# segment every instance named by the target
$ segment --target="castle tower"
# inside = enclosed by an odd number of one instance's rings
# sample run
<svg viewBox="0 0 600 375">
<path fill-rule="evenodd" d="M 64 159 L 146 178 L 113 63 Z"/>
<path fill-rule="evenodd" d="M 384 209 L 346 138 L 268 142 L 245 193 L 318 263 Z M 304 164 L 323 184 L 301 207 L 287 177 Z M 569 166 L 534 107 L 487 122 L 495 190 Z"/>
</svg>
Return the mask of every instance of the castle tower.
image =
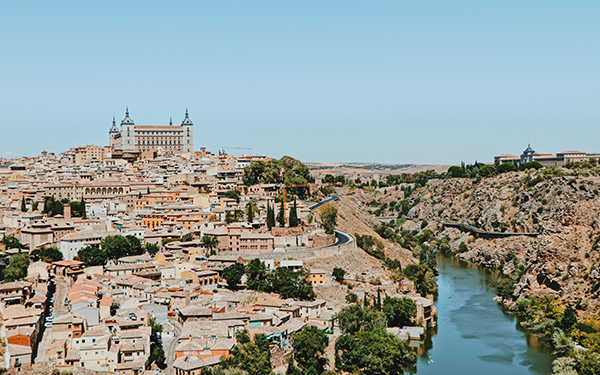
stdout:
<svg viewBox="0 0 600 375">
<path fill-rule="evenodd" d="M 113 149 L 117 149 L 120 148 L 120 144 L 118 134 L 119 136 L 119 131 L 116 125 L 115 117 L 113 115 L 112 126 L 109 131 L 109 144 Z"/>
<path fill-rule="evenodd" d="M 182 152 L 194 152 L 193 142 L 194 138 L 193 137 L 193 123 L 189 118 L 188 111 L 186 108 L 185 117 L 181 125 L 183 129 L 183 143 Z"/>
<path fill-rule="evenodd" d="M 135 139 L 134 128 L 135 125 L 131 118 L 129 117 L 128 108 L 126 108 L 126 115 L 121 124 L 121 149 L 124 151 L 132 151 L 136 149 L 135 143 Z"/>
</svg>

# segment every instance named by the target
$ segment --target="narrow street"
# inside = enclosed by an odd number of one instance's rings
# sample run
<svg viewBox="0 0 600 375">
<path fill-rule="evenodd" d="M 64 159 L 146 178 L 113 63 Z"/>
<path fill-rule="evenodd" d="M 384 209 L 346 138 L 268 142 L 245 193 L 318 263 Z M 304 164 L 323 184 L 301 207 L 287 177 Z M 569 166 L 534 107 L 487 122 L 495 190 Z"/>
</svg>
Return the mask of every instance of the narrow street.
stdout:
<svg viewBox="0 0 600 375">
<path fill-rule="evenodd" d="M 174 332 L 173 337 L 165 338 L 163 342 L 164 342 L 164 348 L 167 365 L 166 372 L 167 375 L 173 375 L 174 373 L 173 364 L 175 360 L 175 350 L 178 344 L 178 341 L 181 335 L 182 327 L 176 319 L 169 319 L 168 324 L 173 328 Z"/>
<path fill-rule="evenodd" d="M 38 344 L 37 351 L 32 359 L 37 364 L 48 362 L 48 350 L 51 343 L 52 333 L 52 328 L 44 328 L 43 325 L 46 323 L 45 318 L 48 314 L 45 314 L 42 322 L 42 328 L 43 336 Z M 68 284 L 62 281 L 55 280 L 56 290 L 53 296 L 54 302 L 53 312 L 52 316 L 56 317 L 68 313 L 67 307 L 64 306 L 64 302 L 68 288 Z"/>
</svg>

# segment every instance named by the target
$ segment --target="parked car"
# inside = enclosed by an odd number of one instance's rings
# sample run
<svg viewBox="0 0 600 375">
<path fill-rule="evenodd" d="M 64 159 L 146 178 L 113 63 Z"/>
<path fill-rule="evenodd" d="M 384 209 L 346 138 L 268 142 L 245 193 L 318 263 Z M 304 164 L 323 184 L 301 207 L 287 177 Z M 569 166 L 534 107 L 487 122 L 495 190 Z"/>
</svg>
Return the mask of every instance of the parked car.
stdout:
<svg viewBox="0 0 600 375">
<path fill-rule="evenodd" d="M 55 318 L 55 317 L 50 316 L 45 318 L 46 322 L 51 322 L 56 319 Z"/>
<path fill-rule="evenodd" d="M 54 303 L 54 298 L 52 298 L 54 297 L 50 298 L 49 302 L 52 304 Z"/>
<path fill-rule="evenodd" d="M 65 299 L 64 304 L 64 306 L 68 306 L 69 304 L 69 300 L 67 299 Z"/>
<path fill-rule="evenodd" d="M 52 323 L 50 322 L 48 322 L 44 324 L 44 327 L 47 328 L 52 328 Z"/>
<path fill-rule="evenodd" d="M 174 312 L 168 312 L 168 316 L 172 316 L 170 317 L 176 316 L 176 313 Z"/>
</svg>

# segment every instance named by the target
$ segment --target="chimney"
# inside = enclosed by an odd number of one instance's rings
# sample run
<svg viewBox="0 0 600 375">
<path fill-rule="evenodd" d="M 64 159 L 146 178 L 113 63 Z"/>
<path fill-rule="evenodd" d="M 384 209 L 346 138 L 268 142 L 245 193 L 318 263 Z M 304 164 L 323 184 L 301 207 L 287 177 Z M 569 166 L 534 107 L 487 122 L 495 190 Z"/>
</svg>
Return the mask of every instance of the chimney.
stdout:
<svg viewBox="0 0 600 375">
<path fill-rule="evenodd" d="M 65 220 L 71 220 L 71 208 L 69 204 L 68 203 L 64 205 L 64 215 L 63 215 Z"/>
</svg>

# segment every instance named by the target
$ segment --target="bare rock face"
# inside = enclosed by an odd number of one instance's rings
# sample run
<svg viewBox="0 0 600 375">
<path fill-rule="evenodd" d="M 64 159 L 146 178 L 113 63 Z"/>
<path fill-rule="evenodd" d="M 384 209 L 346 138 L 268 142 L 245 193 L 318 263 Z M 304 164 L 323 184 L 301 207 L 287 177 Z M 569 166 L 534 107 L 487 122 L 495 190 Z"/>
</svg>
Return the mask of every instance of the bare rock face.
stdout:
<svg viewBox="0 0 600 375">
<path fill-rule="evenodd" d="M 563 303 L 576 303 L 589 309 L 600 309 L 600 303 L 597 298 L 600 285 L 600 177 L 555 177 L 538 172 L 508 173 L 478 181 L 474 179 L 455 179 L 441 180 L 431 184 L 417 193 L 420 202 L 406 216 L 437 221 L 446 221 L 469 224 L 484 231 L 512 233 L 535 232 L 540 234 L 534 237 L 513 235 L 503 238 L 484 239 L 478 238 L 467 232 L 462 232 L 457 228 L 447 228 L 440 224 L 436 235 L 440 237 L 449 236 L 451 249 L 456 252 L 461 242 L 467 243 L 467 251 L 456 256 L 490 267 L 501 268 L 503 273 L 518 279 L 515 290 L 516 297 L 549 294 L 554 295 Z"/>
</svg>

